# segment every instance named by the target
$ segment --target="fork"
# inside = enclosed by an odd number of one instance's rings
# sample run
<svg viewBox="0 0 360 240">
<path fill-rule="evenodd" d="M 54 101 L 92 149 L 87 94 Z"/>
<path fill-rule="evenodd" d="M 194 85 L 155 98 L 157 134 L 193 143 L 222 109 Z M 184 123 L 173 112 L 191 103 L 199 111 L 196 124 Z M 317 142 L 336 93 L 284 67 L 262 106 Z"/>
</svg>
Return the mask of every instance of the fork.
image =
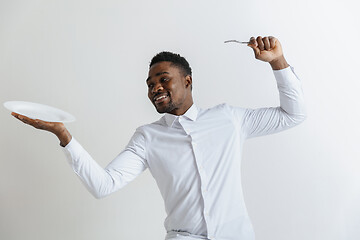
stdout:
<svg viewBox="0 0 360 240">
<path fill-rule="evenodd" d="M 228 41 L 224 41 L 224 43 L 235 42 L 235 43 L 244 44 L 249 44 L 250 42 L 243 41 L 233 40 L 226 40 Z"/>
</svg>

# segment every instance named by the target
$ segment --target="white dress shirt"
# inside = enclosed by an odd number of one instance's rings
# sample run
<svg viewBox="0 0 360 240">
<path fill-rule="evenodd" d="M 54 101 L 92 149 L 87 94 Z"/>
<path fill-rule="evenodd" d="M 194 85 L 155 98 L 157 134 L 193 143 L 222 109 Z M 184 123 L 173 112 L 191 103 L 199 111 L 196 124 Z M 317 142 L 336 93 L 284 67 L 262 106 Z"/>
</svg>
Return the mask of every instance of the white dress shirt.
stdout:
<svg viewBox="0 0 360 240">
<path fill-rule="evenodd" d="M 166 114 L 155 122 L 138 128 L 125 149 L 104 169 L 98 165 L 77 141 L 74 137 L 64 149 L 66 154 L 73 169 L 91 193 L 97 198 L 103 197 L 120 189 L 148 168 L 157 183 L 164 200 L 167 217 L 164 224 L 169 236 L 176 234 L 195 236 L 206 239 L 231 240 L 254 240 L 254 232 L 245 206 L 241 184 L 241 167 L 242 147 L 245 139 L 256 136 L 274 133 L 295 126 L 306 118 L 303 97 L 300 81 L 294 73 L 292 67 L 274 72 L 280 95 L 280 107 L 253 109 L 234 107 L 227 104 L 222 104 L 209 109 L 199 109 L 196 105 L 192 105 L 184 115 L 180 116 Z"/>
</svg>

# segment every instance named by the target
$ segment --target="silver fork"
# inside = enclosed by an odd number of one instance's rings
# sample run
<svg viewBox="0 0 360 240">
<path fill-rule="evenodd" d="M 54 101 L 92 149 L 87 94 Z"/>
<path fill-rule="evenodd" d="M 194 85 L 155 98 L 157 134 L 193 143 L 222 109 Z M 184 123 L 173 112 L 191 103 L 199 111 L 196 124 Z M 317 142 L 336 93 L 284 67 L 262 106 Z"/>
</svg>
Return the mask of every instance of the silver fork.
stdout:
<svg viewBox="0 0 360 240">
<path fill-rule="evenodd" d="M 226 40 L 228 41 L 224 41 L 224 43 L 228 43 L 233 42 L 241 44 L 249 44 L 250 42 L 243 41 L 233 40 Z"/>
</svg>

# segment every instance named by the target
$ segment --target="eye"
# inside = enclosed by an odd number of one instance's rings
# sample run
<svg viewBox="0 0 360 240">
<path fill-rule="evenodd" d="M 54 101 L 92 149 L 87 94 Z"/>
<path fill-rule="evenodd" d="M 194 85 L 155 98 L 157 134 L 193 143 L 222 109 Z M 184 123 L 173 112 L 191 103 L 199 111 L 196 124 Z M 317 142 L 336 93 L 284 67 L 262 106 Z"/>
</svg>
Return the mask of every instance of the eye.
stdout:
<svg viewBox="0 0 360 240">
<path fill-rule="evenodd" d="M 148 84 L 148 87 L 149 89 L 153 87 L 153 84 Z"/>
<path fill-rule="evenodd" d="M 169 78 L 164 77 L 160 79 L 161 82 L 165 82 L 169 81 Z"/>
</svg>

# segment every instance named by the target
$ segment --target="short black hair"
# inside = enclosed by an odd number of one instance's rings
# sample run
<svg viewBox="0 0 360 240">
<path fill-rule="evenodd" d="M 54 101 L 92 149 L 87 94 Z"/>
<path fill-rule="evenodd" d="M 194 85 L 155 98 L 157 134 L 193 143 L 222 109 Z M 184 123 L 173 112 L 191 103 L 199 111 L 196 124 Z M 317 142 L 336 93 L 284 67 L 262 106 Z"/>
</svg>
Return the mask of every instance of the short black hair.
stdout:
<svg viewBox="0 0 360 240">
<path fill-rule="evenodd" d="M 164 51 L 155 55 L 152 59 L 150 63 L 149 68 L 155 64 L 159 62 L 165 62 L 163 61 L 171 62 L 173 66 L 174 65 L 180 68 L 183 72 L 185 76 L 189 75 L 192 76 L 192 71 L 190 66 L 186 59 L 178 54 L 166 51 Z"/>
</svg>

